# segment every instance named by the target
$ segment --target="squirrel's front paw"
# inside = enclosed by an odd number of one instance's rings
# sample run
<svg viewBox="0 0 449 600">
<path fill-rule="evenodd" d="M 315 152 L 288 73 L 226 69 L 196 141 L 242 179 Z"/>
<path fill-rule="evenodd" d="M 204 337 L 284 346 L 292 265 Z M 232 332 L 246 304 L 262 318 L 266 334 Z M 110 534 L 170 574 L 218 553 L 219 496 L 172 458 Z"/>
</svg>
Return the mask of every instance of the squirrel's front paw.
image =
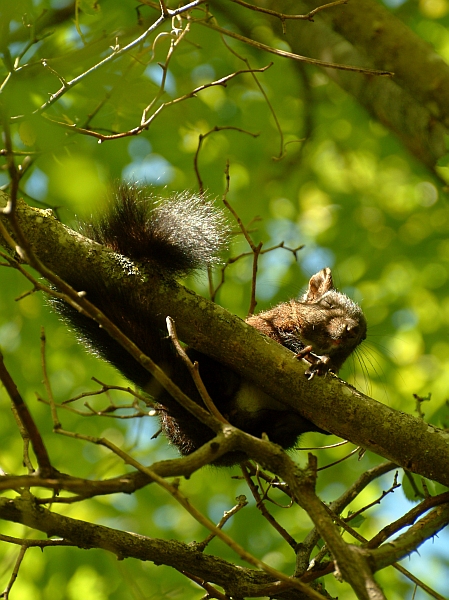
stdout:
<svg viewBox="0 0 449 600">
<path fill-rule="evenodd" d="M 312 346 L 310 345 L 305 347 L 296 354 L 296 357 L 304 360 L 310 365 L 305 374 L 310 381 L 315 375 L 321 376 L 326 374 L 330 370 L 332 366 L 330 357 L 326 355 L 317 355 L 312 352 Z"/>
</svg>

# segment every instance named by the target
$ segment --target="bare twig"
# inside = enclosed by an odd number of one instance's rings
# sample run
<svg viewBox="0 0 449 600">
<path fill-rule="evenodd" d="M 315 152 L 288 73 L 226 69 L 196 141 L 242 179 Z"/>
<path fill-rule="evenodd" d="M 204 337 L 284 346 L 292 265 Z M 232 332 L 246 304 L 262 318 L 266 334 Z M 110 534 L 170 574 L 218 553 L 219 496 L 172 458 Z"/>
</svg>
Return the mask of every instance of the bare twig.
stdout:
<svg viewBox="0 0 449 600">
<path fill-rule="evenodd" d="M 380 497 L 358 510 L 354 512 L 352 512 L 346 517 L 345 522 L 348 522 L 354 519 L 359 515 L 366 511 L 370 508 L 377 504 L 380 504 L 383 499 L 388 495 L 392 493 L 397 489 L 402 486 L 397 482 L 397 477 L 398 473 L 396 471 L 394 478 L 393 483 L 388 490 L 382 492 Z"/>
<path fill-rule="evenodd" d="M 227 199 L 227 195 L 229 188 L 230 181 L 229 168 L 229 162 L 228 162 L 225 170 L 226 180 L 226 190 L 222 198 L 223 203 L 233 216 L 237 223 L 242 234 L 250 247 L 253 258 L 251 289 L 251 297 L 248 315 L 252 315 L 257 304 L 256 297 L 256 280 L 258 265 L 258 260 L 262 250 L 263 242 L 261 242 L 256 246 L 239 216 Z"/>
<path fill-rule="evenodd" d="M 92 130 L 77 126 L 76 123 L 69 123 L 58 121 L 45 115 L 42 116 L 50 123 L 71 131 L 96 138 L 103 142 L 138 135 L 149 128 L 152 122 L 167 108 L 174 105 L 194 97 L 203 90 L 216 86 L 221 86 L 225 87 L 229 81 L 237 76 L 249 72 L 245 69 L 230 74 L 212 82 L 200 86 L 181 96 L 163 103 L 149 116 L 144 112 L 145 120 L 142 116 L 141 124 L 125 132 L 106 134 L 102 134 Z M 260 72 L 264 71 L 269 67 L 262 67 L 254 71 Z M 152 106 L 151 103 L 146 110 Z"/>
<path fill-rule="evenodd" d="M 190 373 L 200 395 L 205 405 L 211 414 L 219 421 L 225 424 L 229 424 L 229 423 L 218 410 L 205 387 L 200 375 L 198 362 L 192 363 L 186 352 L 182 347 L 177 336 L 174 320 L 169 315 L 166 319 L 167 327 L 170 337 L 175 347 L 177 352 L 186 365 Z"/>
<path fill-rule="evenodd" d="M 255 72 L 251 72 L 251 75 L 256 85 L 263 97 L 270 111 L 274 121 L 280 137 L 280 146 L 279 155 L 273 158 L 276 160 L 280 160 L 284 155 L 284 135 L 279 120 L 271 102 L 270 101 L 263 87 L 256 76 Z M 227 43 L 223 35 L 222 40 L 226 47 L 232 54 L 245 63 L 248 69 L 251 69 L 251 67 L 248 59 L 242 56 L 238 53 Z"/>
<path fill-rule="evenodd" d="M 442 504 L 449 503 L 449 491 L 441 494 L 427 498 L 400 518 L 385 527 L 367 543 L 367 548 L 375 548 L 386 541 L 390 537 L 403 528 L 414 523 L 419 516 L 426 512 L 431 508 L 438 506 Z"/>
<path fill-rule="evenodd" d="M 151 24 L 141 35 L 122 48 L 116 45 L 112 48 L 112 53 L 99 62 L 71 80 L 67 81 L 59 74 L 55 73 L 62 85 L 58 91 L 51 95 L 49 99 L 33 112 L 33 114 L 41 114 L 64 95 L 68 91 L 91 74 L 97 71 L 107 64 L 117 59 L 139 45 L 146 40 L 149 35 L 160 27 L 167 19 L 188 11 L 202 4 L 206 0 L 193 0 L 193 1 L 177 9 L 168 9 L 161 14 L 158 19 Z M 13 118 L 13 120 L 20 120 L 25 117 L 21 115 Z M 42 66 L 49 67 L 47 61 L 44 61 Z M 19 67 L 17 71 L 23 68 Z"/>
<path fill-rule="evenodd" d="M 46 349 L 46 340 L 45 331 L 43 327 L 41 327 L 41 366 L 43 374 L 44 383 L 46 390 L 51 411 L 53 422 L 53 426 L 56 428 L 60 428 L 61 426 L 57 413 L 53 394 L 47 372 L 45 351 Z"/>
<path fill-rule="evenodd" d="M 29 411 L 5 365 L 3 360 L 3 356 L 0 352 L 0 378 L 7 392 L 10 397 L 16 412 L 19 421 L 30 440 L 37 459 L 40 471 L 44 475 L 50 475 L 54 470 L 51 464 L 49 456 L 39 431 Z"/>
<path fill-rule="evenodd" d="M 274 48 L 241 35 L 233 31 L 225 29 L 217 25 L 211 19 L 195 19 L 190 17 L 191 21 L 230 37 L 255 48 L 261 51 L 267 52 L 278 56 L 305 63 L 317 66 L 360 73 L 369 75 L 393 77 L 394 73 L 385 70 L 367 69 L 366 68 L 327 62 L 299 55 L 279 49 Z"/>
<path fill-rule="evenodd" d="M 233 508 L 225 512 L 223 516 L 217 525 L 217 528 L 222 529 L 225 524 L 238 512 L 244 508 L 248 503 L 246 498 L 243 494 L 237 498 L 238 502 Z M 215 538 L 215 534 L 211 533 L 210 535 L 205 538 L 202 542 L 195 544 L 196 549 L 202 552 L 206 549 L 207 545 Z"/>
<path fill-rule="evenodd" d="M 204 140 L 210 135 L 216 132 L 227 130 L 231 130 L 240 132 L 251 136 L 254 138 L 258 137 L 261 134 L 250 132 L 238 127 L 232 126 L 216 126 L 204 134 L 199 134 L 198 143 L 196 151 L 194 157 L 194 168 L 196 175 L 198 183 L 199 188 L 199 192 L 201 195 L 204 194 L 204 187 L 202 179 L 200 175 L 198 164 L 199 156 Z"/>
<path fill-rule="evenodd" d="M 254 484 L 251 478 L 246 464 L 241 463 L 241 468 L 244 478 L 253 495 L 253 496 L 256 501 L 256 505 L 264 517 L 270 524 L 295 551 L 298 545 L 295 539 L 291 536 L 285 528 L 281 526 L 279 522 L 273 517 L 266 507 L 264 501 L 266 497 L 266 492 L 264 492 L 263 497 L 259 492 L 259 487 Z"/>
<path fill-rule="evenodd" d="M 11 575 L 8 583 L 4 591 L 0 596 L 0 598 L 7 600 L 9 599 L 9 595 L 14 584 L 17 578 L 19 570 L 27 550 L 27 546 L 22 544 L 18 555 Z"/>
<path fill-rule="evenodd" d="M 179 571 L 185 576 L 190 579 L 207 592 L 205 598 L 209 599 L 224 600 L 229 600 L 229 596 L 220 592 L 213 586 L 207 582 L 203 579 L 183 570 L 184 571 Z"/>
<path fill-rule="evenodd" d="M 282 23 L 284 28 L 286 20 L 302 20 L 313 21 L 313 17 L 319 12 L 330 8 L 344 4 L 347 4 L 348 0 L 338 0 L 320 6 L 312 10 L 305 14 L 292 14 L 292 15 L 253 5 L 248 3 L 243 0 L 231 0 L 231 1 L 244 7 L 247 9 L 263 13 L 278 18 Z"/>
</svg>

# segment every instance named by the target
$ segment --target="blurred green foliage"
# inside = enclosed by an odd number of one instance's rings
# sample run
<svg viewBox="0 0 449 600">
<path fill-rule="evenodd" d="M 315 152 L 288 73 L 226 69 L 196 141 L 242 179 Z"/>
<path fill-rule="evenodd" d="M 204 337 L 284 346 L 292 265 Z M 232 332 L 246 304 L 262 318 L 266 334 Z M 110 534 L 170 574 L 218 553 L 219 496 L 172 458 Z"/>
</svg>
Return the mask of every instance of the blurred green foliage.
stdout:
<svg viewBox="0 0 449 600">
<path fill-rule="evenodd" d="M 80 2 L 78 11 L 65 0 L 17 0 L 0 5 L 2 105 L 5 115 L 17 117 L 10 129 L 14 148 L 31 156 L 19 190 L 33 206 L 52 207 L 66 224 L 74 226 L 77 216 L 100 210 L 110 183 L 123 178 L 147 182 L 161 196 L 183 189 L 199 190 L 194 164 L 200 136 L 206 134 L 197 158 L 203 186 L 219 200 L 225 189 L 225 169 L 229 162 L 230 184 L 228 198 L 244 222 L 260 217 L 251 227 L 255 239 L 268 247 L 284 241 L 290 248 L 305 243 L 296 263 L 291 253 L 281 248 L 262 256 L 258 277 L 258 310 L 299 293 L 313 271 L 331 265 L 337 285 L 362 304 L 369 324 L 368 340 L 341 374 L 373 397 L 407 413 L 416 410 L 413 394 L 433 396 L 424 406 L 425 418 L 437 426 L 448 426 L 447 377 L 449 366 L 449 205 L 440 183 L 404 151 L 396 138 L 373 120 L 321 71 L 256 51 L 196 24 L 174 52 L 168 67 L 165 93 L 158 99 L 162 70 L 177 21 L 163 25 L 150 40 L 86 76 L 42 114 L 34 112 L 62 86 L 57 74 L 69 82 L 109 55 L 115 45 L 126 46 L 157 18 L 157 10 L 130 1 Z M 88 379 L 93 376 L 110 384 L 126 384 L 114 370 L 83 351 L 69 332 L 51 313 L 40 293 L 14 300 L 31 288 L 28 282 L 10 269 L 0 268 L 0 346 L 8 366 L 41 429 L 56 468 L 84 477 L 108 477 L 122 473 L 123 465 L 102 448 L 53 434 L 49 406 L 36 401 L 36 393 L 44 397 L 40 355 L 40 327 L 46 327 L 47 365 L 57 402 L 99 387 Z M 28 599 L 200 598 L 203 592 L 173 570 L 129 560 L 119 563 L 103 552 L 50 547 L 42 553 L 35 548 L 28 553 L 10 597 Z M 207 533 L 162 491 L 151 485 L 130 497 L 104 497 L 78 504 L 57 507 L 63 514 L 150 536 L 200 541 Z M 64 412 L 59 415 L 65 429 L 111 439 L 145 463 L 176 455 L 162 439 L 149 439 L 157 426 L 148 418 L 130 422 Z M 226 526 L 240 544 L 275 567 L 291 572 L 295 556 L 287 544 L 269 529 L 252 502 Z M 182 490 L 216 522 L 234 503 L 235 496 L 249 493 L 243 482 L 230 478 L 239 471 L 207 468 L 182 484 Z M 398 15 L 445 58 L 449 59 L 449 3 L 445 0 L 392 3 Z M 274 64 L 263 73 L 237 75 L 224 86 L 215 86 L 162 110 L 143 134 L 102 142 L 51 121 L 77 125 L 104 134 L 126 132 L 139 125 L 142 112 L 156 97 L 155 107 L 188 93 L 197 87 L 248 67 L 242 57 L 255 69 Z M 217 301 L 244 318 L 249 305 L 251 265 L 249 258 L 229 268 Z M 369 454 L 359 462 L 353 458 L 321 474 L 318 485 L 323 500 L 332 500 L 380 458 Z M 1 468 L 8 473 L 22 473 L 22 443 L 4 391 L 0 390 L 3 417 L 0 421 Z M 444 594 L 444 569 L 449 569 L 449 559 L 435 550 L 406 565 Z M 376 518 L 366 520 L 359 529 L 367 538 L 395 517 L 406 504 L 397 490 L 393 499 L 386 497 Z M 283 509 L 272 505 L 274 515 L 299 542 L 311 526 L 308 518 L 299 508 Z M 391 600 L 411 597 L 412 585 L 389 570 L 377 576 Z M 265 19 L 260 23 L 252 13 L 247 17 L 254 36 L 268 44 L 281 44 Z M 358 496 L 352 511 L 372 501 L 393 482 L 387 476 Z M 2 561 L 0 586 L 6 586 L 18 549 L 4 544 L 1 548 Z M 346 448 L 319 451 L 320 466 L 346 455 Z M 215 540 L 208 551 L 236 561 L 234 553 Z M 329 592 L 345 600 L 352 597 L 345 584 L 330 583 Z M 22 527 L 2 524 L 2 534 L 26 535 Z M 301 444 L 323 443 L 319 435 L 306 434 Z M 236 237 L 231 256 L 249 249 Z M 203 278 L 188 283 L 207 294 Z M 5 79 L 15 59 L 20 66 L 9 80 Z M 97 409 L 108 402 L 101 398 L 88 400 Z M 8 185 L 7 169 L 0 171 L 0 184 Z M 28 44 L 35 27 L 38 41 Z"/>
</svg>

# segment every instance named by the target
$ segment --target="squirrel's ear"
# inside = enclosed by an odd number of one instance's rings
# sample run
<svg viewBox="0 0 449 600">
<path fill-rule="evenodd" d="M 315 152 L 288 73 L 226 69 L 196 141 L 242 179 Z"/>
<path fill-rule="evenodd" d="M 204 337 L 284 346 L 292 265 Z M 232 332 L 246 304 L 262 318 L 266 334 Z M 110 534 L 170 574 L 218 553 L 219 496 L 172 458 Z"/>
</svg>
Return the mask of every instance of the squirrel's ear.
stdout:
<svg viewBox="0 0 449 600">
<path fill-rule="evenodd" d="M 312 276 L 309 281 L 308 289 L 303 299 L 306 302 L 313 302 L 318 300 L 327 292 L 333 288 L 333 283 L 332 276 L 330 268 L 326 267 L 317 273 Z"/>
</svg>

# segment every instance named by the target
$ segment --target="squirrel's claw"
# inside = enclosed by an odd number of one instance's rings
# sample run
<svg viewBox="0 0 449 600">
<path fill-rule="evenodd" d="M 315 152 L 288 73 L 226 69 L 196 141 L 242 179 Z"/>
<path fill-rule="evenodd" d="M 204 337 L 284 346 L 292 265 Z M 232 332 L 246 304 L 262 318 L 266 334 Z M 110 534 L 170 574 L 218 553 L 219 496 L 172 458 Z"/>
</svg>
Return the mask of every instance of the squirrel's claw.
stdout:
<svg viewBox="0 0 449 600">
<path fill-rule="evenodd" d="M 305 373 L 306 377 L 310 380 L 316 375 L 321 376 L 326 374 L 330 370 L 332 366 L 330 357 L 327 355 L 317 355 L 312 352 L 312 346 L 310 345 L 305 347 L 296 354 L 296 357 L 305 361 L 310 365 Z"/>
</svg>

